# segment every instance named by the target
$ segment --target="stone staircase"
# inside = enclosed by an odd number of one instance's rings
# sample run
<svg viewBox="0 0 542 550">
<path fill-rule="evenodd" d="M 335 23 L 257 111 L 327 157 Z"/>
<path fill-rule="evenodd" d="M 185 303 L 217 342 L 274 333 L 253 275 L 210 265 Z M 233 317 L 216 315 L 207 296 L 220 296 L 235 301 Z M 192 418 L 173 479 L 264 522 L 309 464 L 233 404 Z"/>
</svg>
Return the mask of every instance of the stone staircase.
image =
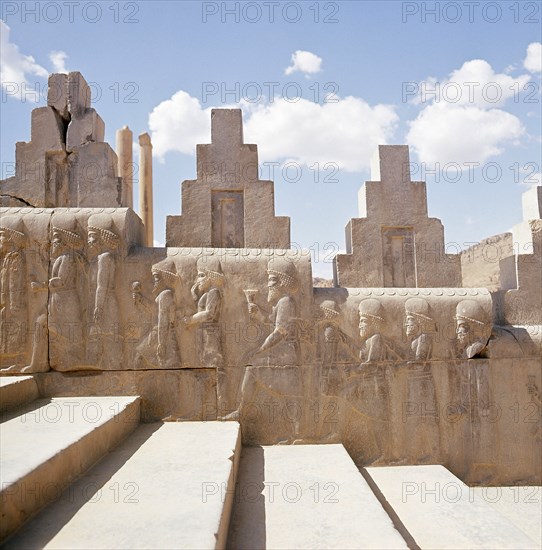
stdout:
<svg viewBox="0 0 542 550">
<path fill-rule="evenodd" d="M 75 397 L 40 399 L 33 377 L 0 377 L 1 428 L 1 538 L 4 549 L 147 548 L 455 548 L 542 548 L 540 522 L 542 511 L 540 487 L 469 488 L 442 466 L 375 467 L 358 470 L 342 445 L 302 445 L 251 447 L 241 448 L 240 428 L 237 422 L 178 422 L 139 424 L 139 397 Z"/>
</svg>

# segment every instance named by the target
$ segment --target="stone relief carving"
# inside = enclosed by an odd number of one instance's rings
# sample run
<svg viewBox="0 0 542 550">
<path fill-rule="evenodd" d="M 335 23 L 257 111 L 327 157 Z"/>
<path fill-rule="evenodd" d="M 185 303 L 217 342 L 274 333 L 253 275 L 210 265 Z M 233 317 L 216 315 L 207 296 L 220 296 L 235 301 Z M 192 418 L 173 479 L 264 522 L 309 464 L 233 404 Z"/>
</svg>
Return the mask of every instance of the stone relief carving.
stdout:
<svg viewBox="0 0 542 550">
<path fill-rule="evenodd" d="M 167 258 L 152 266 L 153 288 L 153 293 L 156 297 L 153 303 L 141 294 L 141 284 L 137 281 L 131 284 L 132 294 L 135 305 L 147 311 L 152 310 L 154 315 L 153 327 L 136 348 L 135 363 L 137 368 L 162 368 L 166 369 L 177 368 L 181 367 L 181 358 L 179 348 L 176 321 L 176 307 L 175 290 L 181 281 L 180 277 L 177 273 L 174 262 Z"/>
<path fill-rule="evenodd" d="M 104 369 L 113 370 L 120 368 L 123 360 L 123 338 L 121 332 L 120 311 L 116 291 L 115 273 L 116 269 L 116 263 L 115 252 L 119 245 L 120 238 L 113 230 L 113 222 L 110 214 L 92 214 L 88 220 L 88 242 L 90 267 L 89 272 L 90 286 L 89 291 L 89 339 L 87 349 L 87 360 L 90 365 L 97 365 Z"/>
<path fill-rule="evenodd" d="M 27 305 L 27 277 L 25 253 L 26 239 L 22 221 L 19 217 L 11 216 L 2 216 L 0 220 L 0 250 L 2 257 L 0 271 L 0 346 L 1 366 L 13 370 L 22 367 L 25 359 L 28 316 Z"/>
<path fill-rule="evenodd" d="M 432 358 L 433 335 L 435 331 L 435 325 L 434 321 L 430 315 L 430 307 L 427 301 L 422 298 L 409 298 L 405 303 L 405 331 L 406 335 L 410 340 L 410 358 L 417 361 L 426 361 Z"/>
<path fill-rule="evenodd" d="M 300 321 L 297 317 L 297 306 L 294 297 L 298 289 L 298 282 L 296 270 L 294 263 L 283 258 L 272 258 L 268 263 L 268 301 L 272 306 L 271 314 L 267 314 L 254 302 L 248 302 L 248 311 L 252 319 L 271 326 L 271 332 L 259 347 L 245 354 L 250 365 L 295 365 L 300 363 Z"/>
<path fill-rule="evenodd" d="M 191 289 L 192 296 L 197 305 L 197 312 L 191 316 L 184 317 L 183 322 L 185 327 L 189 328 L 198 327 L 198 351 L 197 355 L 201 368 L 216 368 L 223 365 L 223 358 L 220 322 L 223 297 L 221 290 L 224 284 L 224 278 L 220 261 L 214 256 L 199 258 L 197 262 L 197 278 Z"/>
<path fill-rule="evenodd" d="M 86 285 L 86 262 L 80 251 L 83 247 L 83 239 L 76 233 L 76 220 L 71 214 L 63 214 L 54 216 L 53 221 L 51 244 L 51 253 L 53 260 L 49 282 L 45 283 L 50 292 L 48 308 L 49 316 L 48 322 L 49 342 L 49 361 L 51 368 L 59 371 L 78 370 L 85 367 L 84 357 L 85 353 L 84 344 L 83 307 L 80 298 Z"/>
<path fill-rule="evenodd" d="M 317 347 L 317 356 L 324 366 L 329 366 L 340 363 L 359 363 L 359 348 L 351 337 L 341 329 L 338 322 L 341 314 L 339 308 L 334 300 L 324 300 L 319 304 L 317 318 L 316 322 L 318 338 Z"/>
<path fill-rule="evenodd" d="M 491 334 L 492 325 L 488 320 L 486 314 L 478 303 L 470 299 L 460 301 L 457 305 L 455 318 L 456 322 L 457 348 L 457 356 L 460 358 L 468 358 L 483 357 Z"/>
<path fill-rule="evenodd" d="M 360 335 L 364 343 L 361 353 L 362 363 L 377 362 L 393 359 L 401 359 L 400 355 L 396 352 L 392 344 L 382 333 L 385 322 L 383 306 L 375 298 L 369 298 L 361 302 L 359 306 L 359 312 L 360 316 L 359 327 Z"/>
</svg>

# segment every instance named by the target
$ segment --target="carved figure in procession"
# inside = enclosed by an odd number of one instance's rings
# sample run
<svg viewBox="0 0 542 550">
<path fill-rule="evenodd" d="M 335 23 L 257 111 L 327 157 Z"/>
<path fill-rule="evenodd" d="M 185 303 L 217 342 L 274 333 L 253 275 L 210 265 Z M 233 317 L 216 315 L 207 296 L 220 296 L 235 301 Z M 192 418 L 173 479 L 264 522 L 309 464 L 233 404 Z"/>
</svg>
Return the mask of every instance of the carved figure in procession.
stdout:
<svg viewBox="0 0 542 550">
<path fill-rule="evenodd" d="M 40 372 L 48 370 L 49 366 L 57 371 L 85 370 L 92 367 L 85 365 L 84 354 L 84 317 L 80 297 L 85 284 L 86 270 L 86 261 L 80 252 L 83 247 L 83 240 L 76 232 L 76 219 L 68 213 L 54 216 L 51 238 L 51 256 L 53 261 L 49 280 L 42 282 L 31 282 L 31 289 L 36 292 L 49 291 L 48 308 L 48 320 L 45 314 L 39 316 L 36 322 L 36 333 L 34 337 L 31 364 L 22 372 Z M 46 358 L 48 354 L 49 365 Z"/>
<path fill-rule="evenodd" d="M 135 363 L 137 368 L 158 368 L 169 369 L 181 367 L 181 359 L 177 337 L 175 288 L 181 283 L 181 277 L 177 274 L 174 262 L 167 258 L 152 266 L 154 304 L 141 294 L 141 285 L 137 282 L 132 283 L 132 295 L 135 305 L 148 311 L 152 309 L 154 316 L 154 325 L 150 332 L 136 348 Z"/>
<path fill-rule="evenodd" d="M 191 289 L 192 296 L 197 305 L 197 312 L 191 316 L 184 317 L 183 322 L 187 328 L 199 327 L 199 335 L 198 356 L 200 366 L 204 368 L 215 368 L 223 366 L 223 360 L 220 321 L 223 297 L 221 290 L 224 284 L 224 277 L 219 259 L 213 256 L 199 258 L 197 262 L 197 278 Z"/>
<path fill-rule="evenodd" d="M 76 219 L 67 213 L 53 218 L 52 238 L 51 242 L 53 262 L 48 286 L 50 295 L 48 308 L 49 314 L 48 326 L 49 334 L 49 359 L 51 368 L 61 371 L 84 369 L 84 349 L 83 310 L 80 299 L 84 285 L 84 280 L 86 268 L 84 259 L 80 252 L 83 247 L 83 240 L 76 232 Z"/>
<path fill-rule="evenodd" d="M 257 365 L 297 365 L 300 361 L 299 329 L 297 321 L 297 307 L 294 297 L 298 289 L 297 273 L 293 263 L 283 258 L 272 258 L 268 263 L 268 301 L 272 306 L 272 312 L 265 312 L 254 302 L 248 302 L 248 310 L 251 317 L 269 326 L 272 330 L 260 346 L 246 354 L 250 364 Z"/>
<path fill-rule="evenodd" d="M 319 318 L 317 321 L 319 338 L 318 347 L 318 356 L 321 358 L 324 365 L 331 365 L 339 363 L 354 363 L 358 361 L 359 348 L 356 347 L 352 338 L 341 329 L 338 323 L 340 316 L 340 312 L 334 300 L 323 300 L 319 306 Z M 352 350 L 357 349 L 357 354 Z"/>
<path fill-rule="evenodd" d="M 360 336 L 364 343 L 360 356 L 363 363 L 378 362 L 393 359 L 401 359 L 398 353 L 394 350 L 392 345 L 382 333 L 383 327 L 385 322 L 384 315 L 384 308 L 377 299 L 370 298 L 362 301 L 359 306 L 359 311 L 360 317 L 359 326 Z"/>
<path fill-rule="evenodd" d="M 89 271 L 90 287 L 89 305 L 90 323 L 89 340 L 87 348 L 87 361 L 104 369 L 115 370 L 121 368 L 123 357 L 123 341 L 121 333 L 120 312 L 116 293 L 115 276 L 116 267 L 115 252 L 119 245 L 119 237 L 113 230 L 113 221 L 109 214 L 101 213 L 90 216 L 88 220 L 88 244 L 90 260 L 90 267 Z"/>
<path fill-rule="evenodd" d="M 430 315 L 430 307 L 426 300 L 422 298 L 417 297 L 408 299 L 405 304 L 405 332 L 407 337 L 410 341 L 410 359 L 418 361 L 426 361 L 431 359 L 432 355 L 433 339 L 433 335 L 435 331 L 435 324 Z"/>
<path fill-rule="evenodd" d="M 456 323 L 457 351 L 457 357 L 468 359 L 485 356 L 486 350 L 492 329 L 492 324 L 487 320 L 487 315 L 476 301 L 469 299 L 457 303 L 455 319 Z"/>
<path fill-rule="evenodd" d="M 7 215 L 0 218 L 0 251 L 1 255 L 0 274 L 0 366 L 14 369 L 23 364 L 27 349 L 26 340 L 27 322 L 27 280 L 25 250 L 26 239 L 23 229 L 22 219 Z"/>
</svg>

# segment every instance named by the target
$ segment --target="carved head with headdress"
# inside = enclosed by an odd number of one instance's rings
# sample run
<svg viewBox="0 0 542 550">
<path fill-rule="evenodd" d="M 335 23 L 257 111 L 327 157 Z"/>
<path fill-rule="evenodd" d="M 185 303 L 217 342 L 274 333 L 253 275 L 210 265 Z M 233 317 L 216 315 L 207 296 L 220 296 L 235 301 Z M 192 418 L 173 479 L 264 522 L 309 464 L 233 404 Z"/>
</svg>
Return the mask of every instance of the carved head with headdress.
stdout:
<svg viewBox="0 0 542 550">
<path fill-rule="evenodd" d="M 88 220 L 88 243 L 90 247 L 99 247 L 100 243 L 106 248 L 113 250 L 117 248 L 120 240 L 117 234 L 113 233 L 113 221 L 110 215 L 105 213 L 91 215 Z"/>
<path fill-rule="evenodd" d="M 405 322 L 405 331 L 407 336 L 414 338 L 422 334 L 433 333 L 435 330 L 434 321 L 431 316 L 430 311 L 430 307 L 427 301 L 424 298 L 417 297 L 413 298 L 409 298 L 405 303 L 405 313 L 406 317 Z"/>
<path fill-rule="evenodd" d="M 65 213 L 54 215 L 53 219 L 51 235 L 51 241 L 53 253 L 59 254 L 65 247 L 75 250 L 80 250 L 83 246 L 83 239 L 76 233 L 77 223 L 75 218 L 72 214 Z"/>
<path fill-rule="evenodd" d="M 359 306 L 359 311 L 360 317 L 359 326 L 360 336 L 363 338 L 367 338 L 380 331 L 384 323 L 384 308 L 377 299 L 370 298 L 362 301 Z"/>
<path fill-rule="evenodd" d="M 224 282 L 224 273 L 223 275 L 221 264 L 217 256 L 202 256 L 197 261 L 196 265 L 198 274 L 197 277 L 196 285 L 201 293 L 207 292 L 211 287 L 219 288 L 223 286 Z"/>
<path fill-rule="evenodd" d="M 298 283 L 297 272 L 294 263 L 282 257 L 275 257 L 268 261 L 268 302 L 276 302 L 282 295 L 295 293 L 298 289 Z"/>
<path fill-rule="evenodd" d="M 483 341 L 487 341 L 491 335 L 492 325 L 486 313 L 477 301 L 470 299 L 460 301 L 457 305 L 455 318 L 456 324 L 456 335 L 459 342 L 462 346 L 466 346 L 477 340 Z"/>
<path fill-rule="evenodd" d="M 154 290 L 157 291 L 164 287 L 174 289 L 176 285 L 180 283 L 181 279 L 177 272 L 175 264 L 171 258 L 166 258 L 153 265 L 151 269 L 154 282 Z"/>
<path fill-rule="evenodd" d="M 2 252 L 6 252 L 11 248 L 23 249 L 26 243 L 26 240 L 22 221 L 19 217 L 6 215 L 8 216 L 0 216 L 0 249 Z"/>
</svg>

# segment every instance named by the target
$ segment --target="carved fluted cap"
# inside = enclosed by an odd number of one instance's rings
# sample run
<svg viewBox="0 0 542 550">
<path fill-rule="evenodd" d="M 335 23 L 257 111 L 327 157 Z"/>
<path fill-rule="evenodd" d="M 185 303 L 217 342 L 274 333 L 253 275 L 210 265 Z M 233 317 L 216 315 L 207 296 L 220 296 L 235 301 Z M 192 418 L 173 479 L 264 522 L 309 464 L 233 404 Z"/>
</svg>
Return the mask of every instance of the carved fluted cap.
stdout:
<svg viewBox="0 0 542 550">
<path fill-rule="evenodd" d="M 171 286 L 172 287 L 181 282 L 181 278 L 178 274 L 175 264 L 172 259 L 166 258 L 153 265 L 151 269 L 152 273 L 158 273 L 164 280 L 167 286 Z"/>
<path fill-rule="evenodd" d="M 326 319 L 331 319 L 336 317 L 340 315 L 338 307 L 334 300 L 325 300 L 320 303 L 319 307 L 323 312 Z"/>
<path fill-rule="evenodd" d="M 268 274 L 273 274 L 278 276 L 281 286 L 294 293 L 297 289 L 297 272 L 294 263 L 284 258 L 278 257 L 269 259 L 267 270 Z"/>
<path fill-rule="evenodd" d="M 405 312 L 407 317 L 413 317 L 422 328 L 423 332 L 432 332 L 435 328 L 434 322 L 431 316 L 431 310 L 429 304 L 424 298 L 418 297 L 414 297 L 408 299 L 405 303 Z"/>
<path fill-rule="evenodd" d="M 103 241 L 111 249 L 117 248 L 120 238 L 112 231 L 113 227 L 113 220 L 109 214 L 101 213 L 91 215 L 88 220 L 88 230 L 99 233 Z"/>
<path fill-rule="evenodd" d="M 457 304 L 455 319 L 458 321 L 462 321 L 473 322 L 481 326 L 486 327 L 490 324 L 487 314 L 476 300 L 466 299 L 468 300 L 463 300 Z"/>
<path fill-rule="evenodd" d="M 63 241 L 71 247 L 78 249 L 83 247 L 83 239 L 76 233 L 77 223 L 75 218 L 72 214 L 66 213 L 54 215 L 52 227 L 52 232 L 58 232 L 62 235 Z"/>
<path fill-rule="evenodd" d="M 373 298 L 369 298 L 361 302 L 359 306 L 359 312 L 361 317 L 364 317 L 373 322 L 384 322 L 384 309 L 378 300 Z"/>
<path fill-rule="evenodd" d="M 24 232 L 24 227 L 21 218 L 16 216 L 11 216 L 0 216 L 0 230 L 4 231 L 8 236 L 11 242 L 20 248 L 24 246 L 26 238 Z"/>
<path fill-rule="evenodd" d="M 216 256 L 201 256 L 197 261 L 197 268 L 198 272 L 204 272 L 214 283 L 219 285 L 223 284 L 224 278 L 220 261 Z"/>
</svg>

